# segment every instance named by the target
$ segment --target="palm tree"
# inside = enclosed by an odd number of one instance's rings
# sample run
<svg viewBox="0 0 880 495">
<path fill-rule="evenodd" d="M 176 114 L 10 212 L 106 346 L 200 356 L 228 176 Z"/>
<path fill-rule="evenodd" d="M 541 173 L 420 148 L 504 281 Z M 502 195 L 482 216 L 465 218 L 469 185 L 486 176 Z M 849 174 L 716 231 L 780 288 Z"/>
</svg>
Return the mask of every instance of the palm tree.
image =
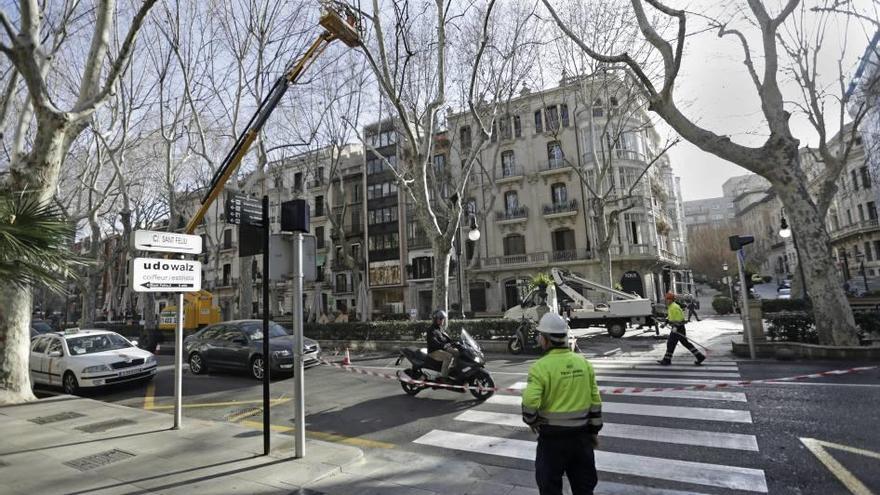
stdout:
<svg viewBox="0 0 880 495">
<path fill-rule="evenodd" d="M 0 300 L 12 301 L 5 307 L 0 307 L 0 405 L 18 403 L 35 399 L 31 391 L 28 369 L 30 335 L 29 330 L 32 305 L 32 287 L 42 285 L 54 291 L 64 291 L 64 282 L 74 267 L 84 264 L 81 258 L 73 255 L 68 248 L 68 242 L 73 238 L 74 228 L 56 207 L 41 204 L 35 194 L 25 193 L 13 194 L 0 192 Z"/>
</svg>

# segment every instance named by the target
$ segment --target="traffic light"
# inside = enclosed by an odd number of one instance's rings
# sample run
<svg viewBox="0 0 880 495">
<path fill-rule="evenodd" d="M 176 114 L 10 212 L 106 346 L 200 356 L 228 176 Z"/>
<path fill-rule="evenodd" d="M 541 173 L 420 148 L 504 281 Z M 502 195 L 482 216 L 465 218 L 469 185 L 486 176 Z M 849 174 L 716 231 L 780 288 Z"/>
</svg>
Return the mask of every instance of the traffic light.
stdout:
<svg viewBox="0 0 880 495">
<path fill-rule="evenodd" d="M 729 237 L 729 243 L 731 251 L 736 251 L 740 250 L 744 246 L 750 244 L 754 242 L 754 236 L 743 236 L 735 235 Z"/>
</svg>

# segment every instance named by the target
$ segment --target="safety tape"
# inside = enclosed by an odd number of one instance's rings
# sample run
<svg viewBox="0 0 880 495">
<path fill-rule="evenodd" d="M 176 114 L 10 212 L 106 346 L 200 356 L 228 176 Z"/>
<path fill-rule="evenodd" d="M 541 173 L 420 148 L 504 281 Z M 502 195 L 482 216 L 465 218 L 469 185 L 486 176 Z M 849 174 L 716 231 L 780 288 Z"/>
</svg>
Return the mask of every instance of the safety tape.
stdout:
<svg viewBox="0 0 880 495">
<path fill-rule="evenodd" d="M 742 387 L 756 384 L 780 382 L 789 382 L 843 375 L 857 373 L 877 369 L 879 366 L 866 366 L 779 378 L 752 380 L 732 381 L 674 387 L 619 387 L 615 388 L 601 387 L 601 393 L 612 394 L 626 394 L 674 391 L 705 390 L 723 388 Z M 474 387 L 467 385 L 459 385 L 419 380 L 415 380 L 405 375 L 401 375 L 401 369 L 394 375 L 372 371 L 322 360 L 322 364 L 353 373 L 399 381 L 421 386 L 452 389 L 503 392 L 519 395 L 523 393 L 521 389 L 508 387 Z"/>
</svg>

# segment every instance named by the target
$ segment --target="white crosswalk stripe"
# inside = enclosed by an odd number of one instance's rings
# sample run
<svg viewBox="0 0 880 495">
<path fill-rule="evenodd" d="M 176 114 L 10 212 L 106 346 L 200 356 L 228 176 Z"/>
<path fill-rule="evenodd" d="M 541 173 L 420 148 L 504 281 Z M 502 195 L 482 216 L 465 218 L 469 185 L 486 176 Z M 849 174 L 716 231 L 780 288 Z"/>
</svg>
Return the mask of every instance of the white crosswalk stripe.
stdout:
<svg viewBox="0 0 880 495">
<path fill-rule="evenodd" d="M 616 394 L 604 393 L 603 400 L 604 426 L 599 437 L 610 439 L 596 454 L 597 469 L 601 472 L 636 477 L 631 484 L 601 482 L 595 493 L 660 495 L 673 494 L 684 495 L 699 492 L 701 487 L 762 493 L 769 492 L 764 471 L 741 463 L 757 464 L 760 460 L 757 438 L 743 428 L 751 428 L 752 413 L 742 405 L 748 401 L 744 392 L 724 390 L 672 390 L 637 392 L 628 391 L 615 401 Z M 432 430 L 413 441 L 418 444 L 482 455 L 506 457 L 534 461 L 536 445 L 535 437 L 522 421 L 520 412 L 521 396 L 498 393 L 478 406 L 456 415 L 450 430 Z M 683 385 L 737 381 L 741 379 L 735 362 L 712 363 L 714 367 L 675 366 L 661 367 L 643 359 L 592 359 L 599 382 L 618 382 L 638 384 L 630 387 L 658 387 L 664 384 Z M 657 456 L 657 445 L 668 445 L 672 456 Z M 518 381 L 506 387 L 516 389 L 525 389 L 525 381 Z M 711 462 L 719 458 L 734 459 L 729 465 Z M 663 481 L 645 486 L 645 478 Z M 702 449 L 712 449 L 713 455 L 701 455 Z M 616 387 L 602 386 L 599 391 L 608 392 Z"/>
</svg>

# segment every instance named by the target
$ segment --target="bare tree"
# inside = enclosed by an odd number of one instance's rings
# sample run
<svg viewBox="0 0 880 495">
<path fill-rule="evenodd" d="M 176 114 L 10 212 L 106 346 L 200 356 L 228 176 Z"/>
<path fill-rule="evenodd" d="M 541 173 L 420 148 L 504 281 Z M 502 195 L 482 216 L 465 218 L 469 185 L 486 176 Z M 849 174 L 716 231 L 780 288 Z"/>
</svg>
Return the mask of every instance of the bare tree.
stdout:
<svg viewBox="0 0 880 495">
<path fill-rule="evenodd" d="M 791 67 L 789 74 L 798 73 L 806 101 L 797 107 L 806 110 L 820 137 L 820 150 L 823 146 L 827 109 L 838 110 L 835 122 L 841 124 L 847 101 L 845 95 L 825 93 L 817 82 L 815 62 L 819 52 L 828 48 L 822 35 L 827 18 L 819 18 L 816 24 L 800 22 L 804 19 L 799 0 L 788 0 L 775 16 L 758 0 L 747 0 L 747 9 L 742 10 L 747 28 L 750 22 L 757 30 L 763 67 L 755 63 L 756 53 L 744 31 L 733 26 L 736 19 L 726 21 L 708 20 L 708 27 L 722 37 L 729 37 L 740 43 L 744 54 L 744 64 L 761 102 L 767 137 L 759 147 L 735 143 L 728 137 L 702 127 L 683 113 L 674 95 L 688 36 L 687 21 L 690 16 L 686 11 L 673 8 L 658 0 L 629 0 L 631 10 L 625 13 L 662 63 L 662 75 L 655 76 L 626 52 L 603 53 L 594 47 L 558 13 L 551 0 L 542 0 L 558 27 L 590 57 L 601 62 L 623 65 L 639 83 L 650 110 L 658 115 L 680 135 L 703 150 L 734 163 L 769 180 L 785 207 L 793 232 L 799 239 L 799 258 L 807 272 L 807 285 L 810 293 L 825 295 L 814 301 L 816 323 L 821 343 L 852 346 L 858 342 L 853 316 L 842 288 L 840 277 L 832 262 L 829 238 L 824 221 L 830 199 L 836 189 L 835 182 L 851 148 L 845 145 L 836 157 L 823 151 L 824 165 L 819 192 L 813 194 L 799 154 L 801 140 L 794 136 L 790 124 L 792 110 L 780 84 L 780 73 Z M 803 55 L 803 60 L 785 58 L 793 47 Z M 852 119 L 857 123 L 864 114 L 864 109 Z M 670 34 L 663 28 L 670 23 Z"/>
<path fill-rule="evenodd" d="M 723 270 L 723 266 L 727 264 L 731 274 L 736 268 L 736 256 L 730 251 L 728 238 L 736 233 L 736 229 L 730 226 L 700 226 L 692 229 L 688 235 L 689 263 L 695 273 L 702 275 L 712 280 L 718 280 L 729 274 Z"/>
</svg>

